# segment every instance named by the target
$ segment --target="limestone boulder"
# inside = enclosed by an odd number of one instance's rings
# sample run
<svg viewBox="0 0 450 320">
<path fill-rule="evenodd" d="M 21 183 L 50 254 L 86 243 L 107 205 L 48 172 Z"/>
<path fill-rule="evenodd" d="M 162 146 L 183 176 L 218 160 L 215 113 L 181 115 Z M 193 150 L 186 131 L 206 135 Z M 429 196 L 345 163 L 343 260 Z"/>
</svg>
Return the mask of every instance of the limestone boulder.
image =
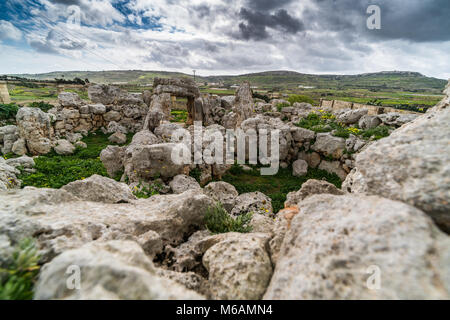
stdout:
<svg viewBox="0 0 450 320">
<path fill-rule="evenodd" d="M 13 125 L 9 125 L 1 127 L 0 128 L 0 149 L 1 153 L 6 154 L 11 152 L 15 152 L 13 150 L 14 146 L 19 140 L 24 141 L 20 139 L 19 138 L 19 131 L 17 126 Z M 17 145 L 16 147 L 16 152 L 17 150 Z"/>
<path fill-rule="evenodd" d="M 61 139 L 56 141 L 56 145 L 54 148 L 55 152 L 59 155 L 70 155 L 74 153 L 76 148 L 69 141 L 64 139 Z"/>
<path fill-rule="evenodd" d="M 297 160 L 292 164 L 293 172 L 293 176 L 303 176 L 307 174 L 308 170 L 308 163 L 304 160 Z"/>
<path fill-rule="evenodd" d="M 25 139 L 21 138 L 20 138 L 13 143 L 11 150 L 14 154 L 19 155 L 24 155 L 28 152 Z"/>
<path fill-rule="evenodd" d="M 231 213 L 233 216 L 237 216 L 242 215 L 249 213 L 267 215 L 265 216 L 270 216 L 273 214 L 273 210 L 270 198 L 264 194 L 258 191 L 256 192 L 246 193 L 240 195 L 236 198 L 235 205 Z"/>
<path fill-rule="evenodd" d="M 318 133 L 314 144 L 312 147 L 313 150 L 322 154 L 333 157 L 333 158 L 338 159 L 342 156 L 345 149 L 345 139 L 331 135 L 330 133 Z"/>
<path fill-rule="evenodd" d="M 308 166 L 312 168 L 317 168 L 319 165 L 321 161 L 321 159 L 320 155 L 316 152 L 308 152 L 302 151 L 298 153 L 297 157 L 299 160 L 303 160 L 307 162 Z"/>
<path fill-rule="evenodd" d="M 79 96 L 79 95 L 73 92 L 62 92 L 58 94 L 58 99 L 61 106 L 65 108 L 79 108 L 83 103 L 83 102 Z"/>
<path fill-rule="evenodd" d="M 299 214 L 295 215 L 285 236 L 271 282 L 264 296 L 265 299 L 359 299 L 449 299 L 450 291 L 450 238 L 436 228 L 431 219 L 418 209 L 402 203 L 375 196 L 351 195 L 333 195 L 323 194 L 309 197 L 299 204 Z"/>
<path fill-rule="evenodd" d="M 150 231 L 157 233 L 162 241 L 162 246 L 178 246 L 196 230 L 200 230 L 205 228 L 204 216 L 207 209 L 214 204 L 212 199 L 194 190 L 178 195 L 157 195 L 147 199 L 132 200 L 128 203 L 121 203 L 115 204 L 82 200 L 66 190 L 42 189 L 27 187 L 23 189 L 0 192 L 0 234 L 6 234 L 13 245 L 27 237 L 34 237 L 39 245 L 43 262 L 49 261 L 59 254 L 70 249 L 78 248 L 87 243 L 94 241 L 125 240 L 132 240 L 138 242 L 148 253 L 161 251 L 161 243 Z"/>
<path fill-rule="evenodd" d="M 88 95 L 90 100 L 94 103 L 98 104 L 109 105 L 114 104 L 117 98 L 120 94 L 120 89 L 116 87 L 107 85 L 91 85 L 88 89 Z"/>
<path fill-rule="evenodd" d="M 407 203 L 420 209 L 430 215 L 443 230 L 450 233 L 450 137 L 448 127 L 450 120 L 450 106 L 426 114 L 407 124 L 395 131 L 391 135 L 372 144 L 357 156 L 355 164 L 356 170 L 344 183 L 347 191 L 354 192 L 363 191 L 368 194 L 377 195 Z"/>
<path fill-rule="evenodd" d="M 231 234 L 231 236 L 224 236 L 223 240 L 212 246 L 207 250 L 203 257 L 203 264 L 209 273 L 209 282 L 211 295 L 213 299 L 222 300 L 256 300 L 261 299 L 266 289 L 272 274 L 272 266 L 269 255 L 266 248 L 269 237 L 264 235 L 258 236 L 258 234 Z"/>
<path fill-rule="evenodd" d="M 205 194 L 209 196 L 217 202 L 220 202 L 226 210 L 230 213 L 234 207 L 236 202 L 236 198 L 237 198 L 239 194 L 234 186 L 228 183 L 221 181 L 217 182 L 212 182 L 207 185 L 204 189 Z"/>
<path fill-rule="evenodd" d="M 197 190 L 201 193 L 201 188 L 198 182 L 192 177 L 184 175 L 178 175 L 173 178 L 173 179 L 169 184 L 172 190 L 175 194 L 180 194 L 188 190 Z"/>
<path fill-rule="evenodd" d="M 98 104 L 93 104 L 89 105 L 90 114 L 91 113 L 95 115 L 102 115 L 106 113 L 106 106 L 100 103 L 96 103 Z"/>
<path fill-rule="evenodd" d="M 177 164 L 172 160 L 172 153 L 178 150 L 177 144 L 171 143 L 164 143 L 166 144 L 146 145 L 137 145 L 126 149 L 124 167 L 125 165 L 125 172 L 131 182 L 148 181 L 158 177 L 165 179 L 169 179 L 181 174 L 185 174 L 189 172 L 189 165 Z"/>
<path fill-rule="evenodd" d="M 340 161 L 328 161 L 322 160 L 318 168 L 322 170 L 327 171 L 328 173 L 332 173 L 336 174 L 343 182 L 345 180 L 347 176 L 347 172 L 344 170 Z"/>
<path fill-rule="evenodd" d="M 71 193 L 82 200 L 107 203 L 127 203 L 136 199 L 128 185 L 121 183 L 109 178 L 98 175 L 94 175 L 86 179 L 74 181 L 61 188 Z"/>
<path fill-rule="evenodd" d="M 3 190 L 12 189 L 20 187 L 21 183 L 21 182 L 17 177 L 20 173 L 20 172 L 15 166 L 11 165 L 8 164 L 3 157 L 0 157 L 0 190 Z"/>
<path fill-rule="evenodd" d="M 124 171 L 123 161 L 125 153 L 125 148 L 117 146 L 107 146 L 107 148 L 103 149 L 100 154 L 100 158 L 110 177 L 115 177 L 115 175 L 119 173 Z"/>
<path fill-rule="evenodd" d="M 326 181 L 320 180 L 310 179 L 302 185 L 301 189 L 295 192 L 288 193 L 286 202 L 285 203 L 285 207 L 294 207 L 296 206 L 307 197 L 318 194 L 325 194 L 342 195 L 345 193 L 339 189 L 334 185 Z"/>
<path fill-rule="evenodd" d="M 108 122 L 113 122 L 111 121 L 119 122 L 117 121 L 121 120 L 121 116 L 120 112 L 112 110 L 103 115 L 104 120 Z"/>
<path fill-rule="evenodd" d="M 253 95 L 252 91 L 248 82 L 244 82 L 236 91 L 236 96 L 233 108 L 233 110 L 237 115 L 237 121 L 236 125 L 238 126 L 245 120 L 252 117 L 254 114 L 254 106 Z"/>
<path fill-rule="evenodd" d="M 130 241 L 110 241 L 104 243 L 94 242 L 87 244 L 80 248 L 65 252 L 43 267 L 36 286 L 35 295 L 36 300 L 62 299 L 89 300 L 165 300 L 204 299 L 200 295 L 171 280 L 158 276 L 156 270 L 151 261 L 137 243 Z M 67 270 L 72 270 L 73 266 L 80 272 L 80 289 L 67 287 L 68 279 Z"/>
<path fill-rule="evenodd" d="M 355 109 L 353 110 L 349 110 L 345 111 L 339 115 L 337 117 L 337 121 L 343 123 L 347 125 L 358 123 L 360 119 L 364 116 L 368 114 L 368 109 Z"/>
<path fill-rule="evenodd" d="M 108 141 L 114 144 L 122 145 L 126 143 L 127 141 L 127 136 L 124 134 L 120 132 L 117 132 L 113 134 L 108 138 Z"/>
<path fill-rule="evenodd" d="M 49 153 L 52 148 L 51 140 L 53 139 L 53 129 L 51 125 L 51 120 L 49 115 L 38 108 L 22 107 L 17 113 L 16 117 L 17 125 L 19 132 L 19 136 L 26 141 L 28 151 L 33 155 L 40 155 Z"/>
<path fill-rule="evenodd" d="M 362 116 L 358 123 L 359 127 L 364 130 L 371 129 L 372 129 L 380 125 L 381 123 L 381 121 L 379 117 L 378 116 L 370 115 L 365 115 L 363 116 Z"/>
</svg>

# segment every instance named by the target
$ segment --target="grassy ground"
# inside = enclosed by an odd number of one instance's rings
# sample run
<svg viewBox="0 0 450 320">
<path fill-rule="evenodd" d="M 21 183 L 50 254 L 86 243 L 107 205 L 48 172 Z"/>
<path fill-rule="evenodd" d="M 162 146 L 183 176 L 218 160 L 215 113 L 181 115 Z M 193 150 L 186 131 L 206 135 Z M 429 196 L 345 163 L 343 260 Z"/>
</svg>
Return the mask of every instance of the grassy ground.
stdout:
<svg viewBox="0 0 450 320">
<path fill-rule="evenodd" d="M 275 213 L 284 208 L 284 203 L 289 192 L 296 191 L 300 189 L 303 183 L 310 179 L 315 179 L 319 180 L 324 179 L 340 188 L 342 182 L 336 174 L 331 174 L 325 171 L 317 169 L 309 169 L 307 175 L 302 177 L 296 177 L 292 176 L 292 168 L 280 169 L 276 175 L 272 176 L 262 176 L 257 168 L 255 168 L 251 171 L 245 171 L 239 166 L 236 165 L 221 179 L 235 186 L 239 194 L 258 191 L 262 192 L 271 198 L 273 209 Z"/>
<path fill-rule="evenodd" d="M 92 134 L 82 140 L 89 147 L 85 149 L 77 149 L 73 155 L 67 156 L 63 156 L 57 155 L 54 151 L 44 156 L 37 157 L 35 160 L 36 166 L 35 165 L 36 172 L 31 174 L 22 173 L 19 177 L 23 182 L 21 187 L 32 186 L 42 188 L 60 188 L 69 183 L 77 180 L 81 180 L 95 174 L 107 176 L 107 173 L 99 157 L 101 151 L 107 146 L 112 144 L 108 140 L 108 136 L 98 131 L 96 134 Z M 127 144 L 131 142 L 132 134 L 129 134 Z"/>
</svg>

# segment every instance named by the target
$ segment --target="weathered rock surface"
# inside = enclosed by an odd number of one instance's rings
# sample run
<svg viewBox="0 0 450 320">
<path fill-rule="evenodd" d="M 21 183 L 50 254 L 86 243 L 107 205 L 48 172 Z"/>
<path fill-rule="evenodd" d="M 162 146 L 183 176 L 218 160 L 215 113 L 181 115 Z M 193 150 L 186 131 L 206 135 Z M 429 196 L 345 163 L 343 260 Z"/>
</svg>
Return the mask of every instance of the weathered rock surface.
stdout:
<svg viewBox="0 0 450 320">
<path fill-rule="evenodd" d="M 18 140 L 19 138 L 19 131 L 17 126 L 13 125 L 8 125 L 6 126 L 0 127 L 0 151 L 4 154 L 11 153 L 9 152 L 13 151 L 14 145 Z"/>
<path fill-rule="evenodd" d="M 327 156 L 330 156 L 338 160 L 343 154 L 345 147 L 345 139 L 331 135 L 330 133 L 317 133 L 316 141 L 312 147 L 312 149 Z"/>
<path fill-rule="evenodd" d="M 378 116 L 370 115 L 365 115 L 360 119 L 358 124 L 361 129 L 365 130 L 374 128 L 380 125 L 381 123 L 381 121 Z"/>
<path fill-rule="evenodd" d="M 271 199 L 267 196 L 260 192 L 250 192 L 252 193 L 247 193 L 239 195 L 236 199 L 235 206 L 231 212 L 232 215 L 235 216 L 243 215 L 248 213 L 261 214 L 269 216 L 273 214 L 273 210 L 271 202 Z"/>
<path fill-rule="evenodd" d="M 374 196 L 352 195 L 316 195 L 306 199 L 299 204 L 300 213 L 294 217 L 284 240 L 270 285 L 264 297 L 266 299 L 450 299 L 450 238 L 438 230 L 427 216 L 418 209 L 402 203 Z M 379 289 L 375 290 L 371 285 L 377 283 L 373 281 L 373 269 L 380 271 L 381 282 Z"/>
<path fill-rule="evenodd" d="M 124 147 L 114 146 L 107 146 L 107 148 L 103 149 L 100 154 L 100 158 L 108 173 L 109 177 L 115 177 L 116 174 L 123 172 L 124 168 L 123 161 L 125 153 Z"/>
<path fill-rule="evenodd" d="M 297 160 L 292 164 L 293 172 L 293 176 L 303 176 L 307 174 L 308 170 L 308 163 L 304 160 Z"/>
<path fill-rule="evenodd" d="M 285 207 L 292 207 L 297 206 L 299 202 L 310 196 L 318 194 L 326 194 L 341 195 L 345 194 L 334 185 L 326 181 L 320 180 L 310 179 L 302 185 L 301 189 L 295 192 L 288 193 L 286 202 L 285 203 Z"/>
<path fill-rule="evenodd" d="M 75 146 L 73 145 L 68 141 L 64 139 L 61 139 L 56 141 L 56 145 L 54 148 L 55 152 L 59 155 L 69 155 L 73 154 L 75 150 Z"/>
<path fill-rule="evenodd" d="M 94 175 L 86 179 L 72 182 L 61 188 L 71 193 L 82 200 L 107 203 L 127 203 L 136 199 L 128 185 L 121 183 L 109 178 L 98 175 Z"/>
<path fill-rule="evenodd" d="M 26 142 L 29 152 L 34 155 L 46 154 L 50 152 L 52 147 L 51 143 L 51 139 L 53 135 L 53 130 L 51 123 L 50 116 L 38 108 L 23 107 L 18 110 L 16 117 L 17 125 L 19 130 L 19 134 Z"/>
<path fill-rule="evenodd" d="M 175 148 L 177 148 L 177 145 L 173 143 L 164 143 L 166 144 L 146 145 L 137 145 L 132 148 L 127 148 L 126 151 L 124 160 L 125 172 L 131 182 L 148 181 L 158 177 L 165 179 L 172 178 L 179 174 L 185 174 L 189 172 L 189 168 L 187 165 L 179 164 L 175 164 L 172 160 L 172 153 Z"/>
<path fill-rule="evenodd" d="M 342 181 L 346 179 L 347 175 L 347 173 L 343 168 L 340 162 L 341 161 L 328 161 L 322 160 L 318 168 L 322 170 L 324 170 L 330 173 L 335 173 Z"/>
<path fill-rule="evenodd" d="M 216 201 L 221 203 L 225 209 L 230 213 L 234 207 L 236 202 L 236 198 L 237 198 L 239 194 L 234 186 L 230 184 L 225 182 L 220 181 L 218 182 L 212 182 L 207 185 L 204 189 L 204 193 L 209 196 Z"/>
<path fill-rule="evenodd" d="M 450 233 L 450 137 L 448 124 L 450 123 L 450 106 L 445 108 L 430 112 L 395 131 L 388 137 L 375 142 L 357 156 L 355 165 L 357 173 L 350 175 L 344 185 L 348 191 L 353 192 L 363 191 L 369 194 L 377 195 L 411 204 L 429 214 L 443 230 Z"/>
<path fill-rule="evenodd" d="M 233 111 L 237 114 L 237 121 L 236 126 L 238 126 L 245 120 L 252 117 L 253 112 L 254 104 L 252 93 L 249 82 L 245 82 L 236 90 L 236 97 L 234 103 Z"/>
<path fill-rule="evenodd" d="M 363 116 L 367 115 L 368 111 L 367 109 L 356 109 L 354 110 L 349 110 L 342 113 L 337 117 L 337 121 L 338 121 L 347 125 L 358 123 L 358 122 Z"/>
<path fill-rule="evenodd" d="M 208 197 L 195 191 L 189 191 L 179 195 L 155 196 L 148 199 L 133 200 L 129 203 L 111 204 L 81 200 L 65 190 L 41 189 L 27 187 L 21 190 L 0 192 L 0 234 L 6 234 L 13 245 L 26 237 L 36 237 L 42 252 L 43 260 L 47 261 L 66 250 L 79 247 L 88 242 L 96 240 L 100 241 L 130 239 L 142 243 L 148 240 L 146 232 L 153 231 L 159 234 L 164 245 L 178 245 L 196 230 L 204 228 L 204 216 L 208 207 L 212 206 L 214 202 Z"/>
<path fill-rule="evenodd" d="M 232 300 L 257 300 L 262 297 L 270 280 L 272 273 L 272 265 L 266 249 L 269 237 L 257 234 L 231 234 L 231 236 L 223 235 L 224 239 L 208 249 L 203 257 L 203 263 L 205 267 L 209 272 L 209 279 L 210 291 L 213 299 Z"/>
<path fill-rule="evenodd" d="M 78 95 L 78 94 L 71 92 L 62 92 L 58 94 L 58 98 L 59 102 L 62 107 L 76 107 L 74 108 L 80 107 L 83 103 L 81 99 Z"/>
<path fill-rule="evenodd" d="M 113 134 L 108 138 L 109 142 L 121 145 L 125 144 L 127 142 L 127 138 L 126 135 L 121 132 L 117 132 Z"/>
<path fill-rule="evenodd" d="M 198 182 L 193 178 L 189 176 L 183 175 L 178 175 L 174 177 L 174 178 L 169 184 L 172 190 L 175 194 L 180 194 L 188 190 L 197 190 L 201 193 L 201 188 Z"/>
<path fill-rule="evenodd" d="M 0 191 L 3 190 L 12 189 L 20 187 L 21 183 L 19 179 L 17 177 L 20 173 L 20 171 L 13 165 L 8 164 L 3 157 L 0 157 Z"/>
<path fill-rule="evenodd" d="M 200 295 L 168 279 L 158 276 L 153 264 L 138 245 L 131 241 L 111 241 L 106 243 L 96 242 L 89 243 L 78 249 L 66 251 L 56 258 L 42 269 L 36 288 L 35 299 L 39 300 L 58 299 L 78 299 L 83 300 L 124 299 L 159 300 L 188 299 L 204 299 Z M 67 271 L 72 266 L 78 266 L 80 273 L 80 289 L 69 289 L 66 283 L 71 283 Z"/>
</svg>

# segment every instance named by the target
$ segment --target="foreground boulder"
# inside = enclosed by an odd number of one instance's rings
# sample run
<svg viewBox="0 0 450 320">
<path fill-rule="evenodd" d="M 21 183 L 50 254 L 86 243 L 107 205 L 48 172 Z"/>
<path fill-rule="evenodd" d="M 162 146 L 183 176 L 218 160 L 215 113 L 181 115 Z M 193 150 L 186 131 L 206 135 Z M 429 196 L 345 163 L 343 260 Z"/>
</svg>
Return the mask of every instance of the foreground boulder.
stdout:
<svg viewBox="0 0 450 320">
<path fill-rule="evenodd" d="M 192 177 L 184 175 L 178 175 L 174 177 L 174 178 L 169 184 L 172 190 L 175 194 L 180 194 L 188 190 L 197 190 L 201 193 L 201 188 L 198 182 Z"/>
<path fill-rule="evenodd" d="M 450 299 L 450 238 L 436 228 L 430 218 L 418 209 L 402 203 L 374 196 L 336 195 L 316 195 L 306 199 L 299 204 L 299 214 L 294 216 L 284 239 L 272 280 L 264 298 L 269 299 Z M 374 280 L 379 275 L 379 287 Z"/>
<path fill-rule="evenodd" d="M 243 234 L 231 233 L 223 236 L 224 239 L 208 249 L 203 257 L 203 263 L 205 267 L 209 272 L 209 279 L 210 291 L 213 299 L 228 300 L 256 300 L 260 299 L 264 293 L 272 275 L 272 265 L 268 254 L 265 248 L 269 237 L 263 234 Z"/>
<path fill-rule="evenodd" d="M 224 182 L 221 181 L 217 182 L 212 182 L 207 185 L 204 189 L 205 194 L 206 194 L 216 201 L 221 203 L 225 209 L 229 212 L 234 208 L 236 201 L 237 196 L 238 198 L 238 193 L 235 187 L 231 184 Z"/>
<path fill-rule="evenodd" d="M 377 195 L 404 202 L 419 208 L 431 216 L 442 229 L 448 233 L 450 232 L 450 136 L 449 132 L 450 114 L 450 103 L 441 103 L 440 109 L 432 111 L 395 131 L 388 137 L 373 144 L 359 154 L 356 158 L 356 167 L 343 186 L 347 192 L 355 192 L 362 191 L 369 194 Z"/>
<path fill-rule="evenodd" d="M 96 300 L 135 299 L 145 300 L 204 299 L 200 295 L 170 280 L 158 276 L 156 270 L 139 245 L 131 241 L 111 241 L 106 243 L 96 242 L 90 243 L 78 249 L 65 252 L 43 267 L 35 291 L 35 300 L 62 299 Z M 80 272 L 80 288 L 68 288 L 68 277 L 67 270 L 76 265 Z"/>
<path fill-rule="evenodd" d="M 14 245 L 27 237 L 35 237 L 40 247 L 43 261 L 49 261 L 55 256 L 69 249 L 78 248 L 86 243 L 96 240 L 102 241 L 127 239 L 131 239 L 141 244 L 146 251 L 152 251 L 148 246 L 150 241 L 160 248 L 160 242 L 147 232 L 154 231 L 159 235 L 163 244 L 176 246 L 180 244 L 196 230 L 205 228 L 204 216 L 208 207 L 215 203 L 208 197 L 195 191 L 189 191 L 179 195 L 155 196 L 148 199 L 133 200 L 129 203 L 113 204 L 81 200 L 65 190 L 41 189 L 27 187 L 23 189 L 0 192 L 0 234 L 6 234 Z"/>
<path fill-rule="evenodd" d="M 124 183 L 120 183 L 112 179 L 98 175 L 94 175 L 86 179 L 72 182 L 61 188 L 71 193 L 82 200 L 107 203 L 126 203 L 136 199 L 128 185 Z"/>
</svg>

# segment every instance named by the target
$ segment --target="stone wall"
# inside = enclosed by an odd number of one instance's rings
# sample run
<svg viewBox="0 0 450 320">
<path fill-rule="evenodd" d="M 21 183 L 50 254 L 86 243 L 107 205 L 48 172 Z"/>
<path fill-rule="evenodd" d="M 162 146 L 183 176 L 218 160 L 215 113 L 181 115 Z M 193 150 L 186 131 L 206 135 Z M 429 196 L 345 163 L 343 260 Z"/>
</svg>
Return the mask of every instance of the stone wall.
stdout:
<svg viewBox="0 0 450 320">
<path fill-rule="evenodd" d="M 345 101 L 333 100 L 328 100 L 320 99 L 320 108 L 328 108 L 334 110 L 332 111 L 337 111 L 346 109 L 350 109 L 354 110 L 359 109 L 368 109 L 368 115 L 375 115 L 396 112 L 394 113 L 409 114 L 421 114 L 416 112 L 406 110 L 402 110 L 389 107 L 384 107 L 354 103 Z"/>
</svg>

